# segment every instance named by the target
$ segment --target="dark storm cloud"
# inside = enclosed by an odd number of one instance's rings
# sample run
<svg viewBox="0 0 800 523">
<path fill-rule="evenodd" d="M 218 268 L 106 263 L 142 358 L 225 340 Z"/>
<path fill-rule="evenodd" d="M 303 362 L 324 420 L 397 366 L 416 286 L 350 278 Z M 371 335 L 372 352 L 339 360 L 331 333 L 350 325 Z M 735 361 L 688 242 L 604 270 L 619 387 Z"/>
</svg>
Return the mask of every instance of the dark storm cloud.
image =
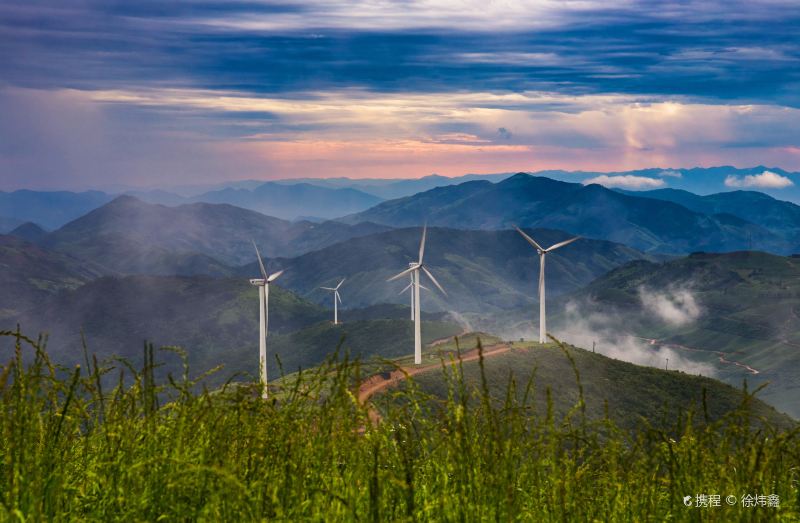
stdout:
<svg viewBox="0 0 800 523">
<path fill-rule="evenodd" d="M 505 20 L 457 18 L 430 21 L 412 1 L 374 13 L 355 1 L 349 12 L 338 2 L 213 2 L 192 0 L 184 2 L 82 2 L 46 1 L 5 2 L 0 8 L 0 67 L 3 83 L 18 86 L 46 88 L 112 89 L 139 86 L 220 89 L 291 96 L 299 92 L 353 88 L 383 92 L 514 91 L 537 90 L 577 94 L 612 93 L 677 96 L 790 105 L 800 104 L 800 45 L 796 36 L 800 25 L 800 6 L 777 2 L 681 2 L 673 5 L 609 7 L 559 11 L 541 24 Z M 486 14 L 501 19 L 502 10 Z"/>
</svg>

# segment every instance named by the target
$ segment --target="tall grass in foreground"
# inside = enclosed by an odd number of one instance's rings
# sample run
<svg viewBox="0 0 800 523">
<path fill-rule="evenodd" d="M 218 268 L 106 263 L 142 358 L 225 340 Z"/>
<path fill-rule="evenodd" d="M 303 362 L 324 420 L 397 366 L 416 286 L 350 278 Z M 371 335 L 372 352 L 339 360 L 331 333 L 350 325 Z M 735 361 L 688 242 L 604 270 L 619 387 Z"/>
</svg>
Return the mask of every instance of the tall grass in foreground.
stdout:
<svg viewBox="0 0 800 523">
<path fill-rule="evenodd" d="M 381 422 L 373 427 L 356 397 L 360 365 L 345 358 L 331 360 L 319 369 L 302 375 L 268 401 L 262 401 L 253 387 L 231 386 L 214 392 L 202 391 L 187 371 L 160 384 L 154 378 L 157 353 L 149 347 L 141 370 L 117 364 L 116 385 L 108 388 L 110 368 L 90 359 L 80 368 L 58 370 L 37 343 L 17 335 L 16 352 L 0 371 L 0 520 L 232 521 L 275 520 L 351 521 L 564 521 L 771 520 L 796 521 L 800 516 L 800 434 L 751 425 L 746 394 L 741 409 L 708 426 L 693 424 L 689 414 L 668 431 L 645 427 L 633 433 L 619 430 L 607 419 L 595 424 L 584 421 L 581 402 L 566 418 L 532 416 L 525 397 L 520 401 L 511 380 L 505 398 L 489 398 L 487 385 L 470 392 L 461 377 L 459 365 L 443 365 L 442 378 L 448 382 L 449 398 L 439 405 L 410 384 L 384 405 Z M 752 507 L 686 508 L 683 496 L 699 494 L 778 494 L 780 508 Z"/>
</svg>

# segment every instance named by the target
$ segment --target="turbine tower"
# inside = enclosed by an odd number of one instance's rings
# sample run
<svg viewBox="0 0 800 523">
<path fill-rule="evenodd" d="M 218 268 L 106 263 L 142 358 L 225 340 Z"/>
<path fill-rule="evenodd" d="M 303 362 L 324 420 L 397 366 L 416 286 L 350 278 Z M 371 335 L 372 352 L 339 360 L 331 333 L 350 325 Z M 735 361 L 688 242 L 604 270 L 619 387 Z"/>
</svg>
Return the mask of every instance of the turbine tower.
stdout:
<svg viewBox="0 0 800 523">
<path fill-rule="evenodd" d="M 579 239 L 581 237 L 575 237 L 568 240 L 557 243 L 546 249 L 542 247 L 533 239 L 519 228 L 515 226 L 516 230 L 538 251 L 540 263 L 539 285 L 538 285 L 540 309 L 540 317 L 539 322 L 540 326 L 539 343 L 546 343 L 546 317 L 545 294 L 545 264 L 546 254 L 571 243 Z"/>
<path fill-rule="evenodd" d="M 259 377 L 262 390 L 262 399 L 268 399 L 267 372 L 266 340 L 268 331 L 268 309 L 269 285 L 274 281 L 282 274 L 282 270 L 268 276 L 265 267 L 255 242 L 253 240 L 253 245 L 256 251 L 257 257 L 262 278 L 250 279 L 250 283 L 259 288 Z"/>
<path fill-rule="evenodd" d="M 426 225 L 423 229 L 422 237 L 420 245 L 418 262 L 409 263 L 409 268 L 390 278 L 386 281 L 393 281 L 409 273 L 412 277 L 413 311 L 415 338 L 415 364 L 421 364 L 421 340 L 420 297 L 420 271 L 423 271 L 443 294 L 448 295 L 428 269 L 424 266 L 423 261 L 427 228 Z"/>
<path fill-rule="evenodd" d="M 414 311 L 415 307 L 414 296 L 413 290 L 410 294 L 410 301 L 411 299 L 410 308 L 410 317 L 411 321 L 414 321 Z M 410 282 L 399 294 L 402 294 L 409 290 L 413 288 L 414 282 L 414 273 L 409 274 Z M 420 284 L 420 288 L 424 290 L 429 290 L 424 286 Z M 409 263 L 409 267 L 414 267 L 414 262 Z"/>
<path fill-rule="evenodd" d="M 346 279 L 342 279 L 337 286 L 333 288 L 329 287 L 319 287 L 322 289 L 334 292 L 333 293 L 334 309 L 334 325 L 338 325 L 338 303 L 341 303 L 341 299 L 338 290 Z"/>
</svg>

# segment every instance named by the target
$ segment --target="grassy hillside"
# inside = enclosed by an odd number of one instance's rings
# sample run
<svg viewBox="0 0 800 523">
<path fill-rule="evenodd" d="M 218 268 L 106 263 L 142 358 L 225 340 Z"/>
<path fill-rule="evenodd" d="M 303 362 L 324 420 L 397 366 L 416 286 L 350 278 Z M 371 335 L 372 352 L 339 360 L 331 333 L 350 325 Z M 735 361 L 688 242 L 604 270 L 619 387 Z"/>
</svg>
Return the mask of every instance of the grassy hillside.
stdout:
<svg viewBox="0 0 800 523">
<path fill-rule="evenodd" d="M 741 408 L 708 425 L 690 423 L 691 417 L 681 412 L 667 428 L 653 427 L 630 432 L 609 421 L 595 423 L 573 416 L 568 424 L 531 414 L 530 404 L 511 394 L 499 402 L 484 394 L 467 401 L 458 380 L 451 381 L 441 404 L 431 409 L 430 396 L 414 387 L 396 394 L 376 423 L 370 422 L 370 406 L 359 403 L 352 387 L 358 382 L 358 367 L 330 361 L 321 372 L 306 374 L 301 386 L 275 394 L 266 402 L 250 387 L 233 387 L 209 393 L 195 386 L 192 370 L 165 383 L 155 375 L 161 356 L 154 353 L 142 368 L 126 371 L 133 376 L 128 386 L 111 371 L 116 387 L 100 387 L 100 376 L 110 369 L 91 364 L 65 373 L 53 373 L 44 353 L 20 339 L 18 351 L 39 354 L 32 365 L 13 357 L 0 367 L 0 464 L 0 519 L 50 520 L 219 521 L 690 521 L 796 521 L 800 515 L 800 491 L 796 479 L 800 433 L 765 424 L 754 425 L 752 408 Z M 722 506 L 706 509 L 684 505 L 685 495 L 721 493 Z M 743 507 L 739 502 L 746 492 L 775 497 L 777 506 Z M 723 500 L 730 494 L 737 496 L 732 507 Z"/>
<path fill-rule="evenodd" d="M 432 292 L 424 291 L 421 300 L 423 309 L 494 312 L 532 304 L 538 278 L 538 261 L 536 252 L 515 230 L 495 231 L 467 231 L 455 229 L 429 228 L 424 262 L 449 294 L 443 297 L 423 276 L 424 283 Z M 408 263 L 417 259 L 422 229 L 412 228 L 390 231 L 352 239 L 295 258 L 271 260 L 270 265 L 287 269 L 280 283 L 307 298 L 326 305 L 330 303 L 328 293 L 318 287 L 334 285 L 343 278 L 347 278 L 340 291 L 344 304 L 349 307 L 360 307 L 378 303 L 409 303 L 409 294 L 398 294 L 409 283 L 407 278 L 392 283 L 385 280 L 408 267 Z M 611 269 L 632 260 L 647 256 L 631 248 L 609 242 L 582 239 L 548 257 L 548 286 L 553 295 L 578 288 Z M 568 233 L 552 230 L 529 231 L 540 241 L 549 245 L 567 238 Z M 257 274 L 256 265 L 243 268 L 242 274 Z"/>
<path fill-rule="evenodd" d="M 757 252 L 735 252 L 726 254 L 697 254 L 663 263 L 638 261 L 616 269 L 565 300 L 589 304 L 589 310 L 600 311 L 608 317 L 609 327 L 656 341 L 657 346 L 666 346 L 686 358 L 712 365 L 721 379 L 738 385 L 746 377 L 753 385 L 770 382 L 762 397 L 787 412 L 800 417 L 800 375 L 797 371 L 800 366 L 800 259 Z M 686 317 L 679 314 L 671 323 L 669 313 L 686 309 L 687 305 L 679 302 L 689 295 L 696 310 Z M 575 316 L 566 315 L 554 320 L 554 330 L 568 329 Z M 643 294 L 664 308 L 664 316 L 643 305 Z"/>
<path fill-rule="evenodd" d="M 743 400 L 743 392 L 714 379 L 636 365 L 574 347 L 566 347 L 566 352 L 554 344 L 543 345 L 516 342 L 511 351 L 485 358 L 483 370 L 490 395 L 500 405 L 505 399 L 511 377 L 517 383 L 514 392 L 520 402 L 527 393 L 532 408 L 531 415 L 546 417 L 549 407 L 557 420 L 564 418 L 577 404 L 582 393 L 587 420 L 596 421 L 608 416 L 616 425 L 630 429 L 640 426 L 642 420 L 661 428 L 671 427 L 675 419 L 692 409 L 700 420 L 716 421 L 740 406 Z M 422 390 L 442 400 L 446 399 L 452 372 L 434 369 L 412 377 Z M 768 420 L 771 424 L 787 427 L 794 426 L 794 422 L 760 400 L 754 400 L 751 406 L 754 416 Z M 464 386 L 476 396 L 482 384 L 480 361 L 470 361 L 462 364 Z M 474 348 L 476 344 L 464 343 L 461 350 Z M 450 345 L 441 350 L 453 350 Z"/>
<path fill-rule="evenodd" d="M 589 185 L 562 182 L 543 177 L 521 173 L 494 184 L 487 181 L 475 181 L 449 187 L 441 187 L 415 195 L 382 203 L 364 212 L 346 218 L 351 223 L 369 221 L 400 226 L 420 225 L 426 221 L 431 225 L 469 229 L 504 229 L 514 225 L 565 230 L 588 237 L 604 239 L 625 244 L 645 252 L 685 253 L 697 250 L 724 251 L 747 248 L 751 239 L 756 248 L 781 253 L 793 252 L 795 245 L 765 228 L 732 215 L 712 215 L 696 212 L 676 203 L 623 194 L 595 184 Z"/>
<path fill-rule="evenodd" d="M 348 322 L 335 326 L 328 320 L 293 333 L 276 336 L 269 341 L 270 351 L 277 352 L 286 373 L 296 372 L 299 367 L 306 369 L 320 365 L 338 346 L 343 355 L 346 351 L 351 357 L 367 361 L 377 358 L 401 358 L 413 354 L 414 346 L 413 321 L 401 319 L 374 319 Z M 461 333 L 462 327 L 450 321 L 422 321 L 422 343 L 427 344 L 439 339 L 453 336 Z M 254 353 L 250 358 L 257 367 L 257 358 Z"/>
</svg>

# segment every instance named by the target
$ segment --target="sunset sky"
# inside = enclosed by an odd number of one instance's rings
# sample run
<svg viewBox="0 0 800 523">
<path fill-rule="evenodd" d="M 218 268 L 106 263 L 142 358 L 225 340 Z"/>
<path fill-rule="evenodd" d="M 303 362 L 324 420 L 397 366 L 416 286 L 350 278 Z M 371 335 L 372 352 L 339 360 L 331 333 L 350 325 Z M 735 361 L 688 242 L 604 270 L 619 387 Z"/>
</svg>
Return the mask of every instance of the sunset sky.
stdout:
<svg viewBox="0 0 800 523">
<path fill-rule="evenodd" d="M 686 1 L 667 3 L 616 1 L 428 1 L 424 0 L 302 1 L 133 1 L 3 0 L 0 13 L 0 189 L 154 186 L 310 176 L 409 177 L 551 169 L 610 171 L 640 168 L 760 164 L 800 171 L 800 3 L 795 1 Z"/>
</svg>

